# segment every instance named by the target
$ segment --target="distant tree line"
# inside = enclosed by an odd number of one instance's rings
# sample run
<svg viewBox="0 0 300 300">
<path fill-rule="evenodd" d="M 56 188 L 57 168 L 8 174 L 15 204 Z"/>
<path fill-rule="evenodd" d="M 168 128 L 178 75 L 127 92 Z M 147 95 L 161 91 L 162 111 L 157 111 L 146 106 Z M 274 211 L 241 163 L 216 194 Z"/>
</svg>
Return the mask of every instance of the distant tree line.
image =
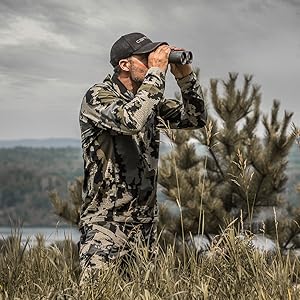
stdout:
<svg viewBox="0 0 300 300">
<path fill-rule="evenodd" d="M 55 215 L 49 199 L 49 192 L 55 190 L 62 195 L 66 195 L 69 183 L 82 174 L 82 168 L 81 149 L 69 147 L 63 148 L 41 148 L 17 147 L 9 149 L 0 149 L 0 225 L 5 226 L 19 222 L 24 225 L 55 225 L 58 219 Z"/>
</svg>

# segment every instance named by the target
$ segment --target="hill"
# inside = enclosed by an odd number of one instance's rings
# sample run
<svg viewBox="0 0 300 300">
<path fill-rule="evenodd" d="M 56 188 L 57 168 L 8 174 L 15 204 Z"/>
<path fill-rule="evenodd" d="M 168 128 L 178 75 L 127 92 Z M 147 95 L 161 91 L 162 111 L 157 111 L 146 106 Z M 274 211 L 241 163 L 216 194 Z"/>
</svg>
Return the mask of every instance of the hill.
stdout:
<svg viewBox="0 0 300 300">
<path fill-rule="evenodd" d="M 9 140 L 0 140 L 0 148 L 5 148 L 24 147 L 45 148 L 55 148 L 74 147 L 79 148 L 80 146 L 80 140 L 78 139 L 66 138 L 48 138 L 46 139 L 31 139 Z"/>
<path fill-rule="evenodd" d="M 80 141 L 70 139 L 70 141 L 64 140 L 49 139 L 41 141 L 34 140 L 30 147 L 8 147 L 8 143 L 4 148 L 0 149 L 0 226 L 5 226 L 10 225 L 12 221 L 20 220 L 24 226 L 38 226 L 55 225 L 59 219 L 54 214 L 48 195 L 49 191 L 57 190 L 62 197 L 67 197 L 68 184 L 74 180 L 77 176 L 82 176 L 83 172 L 82 152 L 80 147 L 53 147 L 53 145 L 75 143 Z M 287 174 L 289 178 L 284 196 L 294 205 L 299 206 L 300 195 L 296 191 L 295 186 L 300 183 L 300 149 L 295 145 L 289 155 L 289 162 L 287 168 Z M 161 143 L 161 153 L 165 153 L 171 149 L 167 143 Z M 41 145 L 42 143 L 44 147 L 35 147 L 32 145 Z M 160 198 L 164 197 L 160 191 L 158 194 Z M 47 148 L 46 145 L 52 146 Z M 29 143 L 30 140 L 25 140 Z"/>
<path fill-rule="evenodd" d="M 7 148 L 0 149 L 0 225 L 4 226 L 16 221 L 21 221 L 24 226 L 28 226 L 37 225 L 41 226 L 46 225 L 55 225 L 58 220 L 54 215 L 49 199 L 48 193 L 53 190 L 57 190 L 62 196 L 66 196 L 68 183 L 72 181 L 77 177 L 82 175 L 83 165 L 82 167 L 81 148 L 68 147 L 62 148 L 38 148 L 16 147 L 11 149 Z"/>
</svg>

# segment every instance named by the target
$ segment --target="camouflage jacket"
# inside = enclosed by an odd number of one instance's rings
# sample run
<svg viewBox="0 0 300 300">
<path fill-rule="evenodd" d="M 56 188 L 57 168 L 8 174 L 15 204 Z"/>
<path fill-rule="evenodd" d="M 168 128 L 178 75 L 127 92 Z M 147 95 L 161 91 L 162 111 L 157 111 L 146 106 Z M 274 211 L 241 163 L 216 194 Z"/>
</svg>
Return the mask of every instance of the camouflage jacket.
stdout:
<svg viewBox="0 0 300 300">
<path fill-rule="evenodd" d="M 113 221 L 125 223 L 144 223 L 153 222 L 157 217 L 156 189 L 157 185 L 159 146 L 159 129 L 161 125 L 160 118 L 166 122 L 172 128 L 199 128 L 205 125 L 206 111 L 200 86 L 194 73 L 193 73 L 177 81 L 181 91 L 183 100 L 165 99 L 163 95 L 165 86 L 165 75 L 157 68 L 152 67 L 148 71 L 142 84 L 135 95 L 128 91 L 115 74 L 112 78 L 109 74 L 102 83 L 95 85 L 89 89 L 83 99 L 80 112 L 80 123 L 84 164 L 83 203 L 81 209 L 81 226 L 89 224 L 97 224 L 101 222 Z"/>
</svg>

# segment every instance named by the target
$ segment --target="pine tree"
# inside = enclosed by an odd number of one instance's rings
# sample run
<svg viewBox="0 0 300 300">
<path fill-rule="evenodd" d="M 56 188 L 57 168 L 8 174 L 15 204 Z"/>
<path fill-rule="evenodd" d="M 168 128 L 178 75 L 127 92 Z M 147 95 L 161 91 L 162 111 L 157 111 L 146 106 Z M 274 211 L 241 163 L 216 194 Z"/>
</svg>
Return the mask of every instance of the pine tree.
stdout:
<svg viewBox="0 0 300 300">
<path fill-rule="evenodd" d="M 287 156 L 295 138 L 293 134 L 287 132 L 292 115 L 286 111 L 281 121 L 278 116 L 280 107 L 279 101 L 274 100 L 270 118 L 263 114 L 262 119 L 265 134 L 263 139 L 259 138 L 256 133 L 261 113 L 260 109 L 261 95 L 259 86 L 252 83 L 253 77 L 249 75 L 244 76 L 243 85 L 240 90 L 237 86 L 238 73 L 229 73 L 229 78 L 221 82 L 224 95 L 219 94 L 219 80 L 210 80 L 210 95 L 213 112 L 209 111 L 208 121 L 205 128 L 191 131 L 165 130 L 172 141 L 175 148 L 161 160 L 159 181 L 168 200 L 178 204 L 180 210 L 179 214 L 171 214 L 167 207 L 161 205 L 161 219 L 162 237 L 168 240 L 176 235 L 183 241 L 200 233 L 208 235 L 217 233 L 232 220 L 239 218 L 244 228 L 256 232 L 260 229 L 267 230 L 269 234 L 275 236 L 273 207 L 275 208 L 276 220 L 281 224 L 282 234 L 280 244 L 286 246 L 286 242 L 294 236 L 297 231 L 296 226 L 292 226 L 292 218 L 287 228 L 283 228 L 286 223 L 288 213 L 291 212 L 281 194 L 284 190 L 287 179 L 285 172 L 287 161 Z M 206 147 L 206 153 L 197 153 L 197 143 L 191 143 L 191 139 Z M 262 215 L 267 212 L 267 217 Z"/>
</svg>

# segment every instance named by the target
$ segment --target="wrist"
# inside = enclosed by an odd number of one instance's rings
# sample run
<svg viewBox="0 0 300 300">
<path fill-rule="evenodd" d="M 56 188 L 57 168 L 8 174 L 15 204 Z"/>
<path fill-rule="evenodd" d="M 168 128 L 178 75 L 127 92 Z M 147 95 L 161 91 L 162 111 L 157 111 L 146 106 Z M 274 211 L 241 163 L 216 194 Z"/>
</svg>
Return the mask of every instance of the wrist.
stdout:
<svg viewBox="0 0 300 300">
<path fill-rule="evenodd" d="M 182 78 L 177 80 L 177 83 L 181 90 L 182 91 L 187 91 L 191 89 L 193 89 L 193 87 L 198 81 L 196 74 L 193 72 L 190 73 L 190 74 Z"/>
<path fill-rule="evenodd" d="M 192 71 L 188 72 L 190 73 L 184 74 L 180 74 L 180 76 L 175 76 L 175 79 L 178 80 L 184 79 L 184 78 L 189 76 L 194 72 Z"/>
</svg>

